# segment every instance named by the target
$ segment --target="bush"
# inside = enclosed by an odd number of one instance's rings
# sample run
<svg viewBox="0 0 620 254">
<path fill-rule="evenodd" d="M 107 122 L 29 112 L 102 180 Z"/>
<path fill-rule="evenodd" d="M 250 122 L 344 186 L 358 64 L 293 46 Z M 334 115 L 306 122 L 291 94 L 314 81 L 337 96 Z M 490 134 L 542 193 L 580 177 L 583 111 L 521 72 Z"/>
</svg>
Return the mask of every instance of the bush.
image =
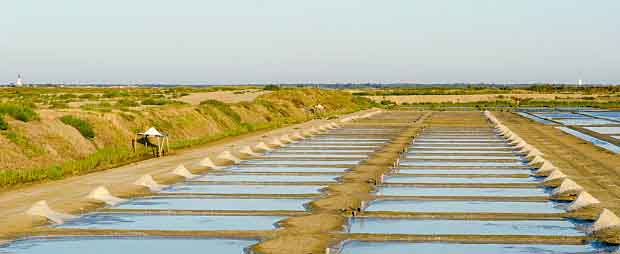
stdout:
<svg viewBox="0 0 620 254">
<path fill-rule="evenodd" d="M 7 130 L 9 126 L 8 127 L 8 123 L 7 123 L 2 115 L 0 115 L 0 130 Z"/>
<path fill-rule="evenodd" d="M 141 102 L 142 105 L 163 105 L 168 104 L 168 100 L 162 99 L 156 99 L 148 98 L 150 99 L 146 99 Z"/>
<path fill-rule="evenodd" d="M 60 118 L 61 122 L 63 122 L 63 123 L 71 126 L 78 130 L 81 134 L 83 136 L 86 138 L 91 139 L 95 137 L 95 133 L 92 128 L 92 125 L 88 122 L 79 118 L 69 115 L 67 115 Z"/>
<path fill-rule="evenodd" d="M 118 106 L 123 107 L 138 107 L 140 104 L 132 100 L 126 99 L 122 99 L 116 102 L 117 107 Z"/>
<path fill-rule="evenodd" d="M 21 121 L 26 122 L 39 119 L 39 117 L 37 113 L 31 107 L 24 105 L 9 103 L 3 103 L 5 104 L 0 104 L 0 114 L 4 114 L 9 115 L 14 118 Z"/>
<path fill-rule="evenodd" d="M 241 123 L 241 119 L 240 115 L 236 112 L 227 104 L 220 101 L 214 100 L 208 100 L 200 102 L 202 103 L 199 104 L 205 106 L 210 106 L 215 108 L 226 115 L 230 117 L 233 121 L 237 123 Z"/>
<path fill-rule="evenodd" d="M 276 91 L 282 89 L 279 86 L 275 85 L 266 85 L 263 89 L 263 90 L 272 91 Z"/>
</svg>

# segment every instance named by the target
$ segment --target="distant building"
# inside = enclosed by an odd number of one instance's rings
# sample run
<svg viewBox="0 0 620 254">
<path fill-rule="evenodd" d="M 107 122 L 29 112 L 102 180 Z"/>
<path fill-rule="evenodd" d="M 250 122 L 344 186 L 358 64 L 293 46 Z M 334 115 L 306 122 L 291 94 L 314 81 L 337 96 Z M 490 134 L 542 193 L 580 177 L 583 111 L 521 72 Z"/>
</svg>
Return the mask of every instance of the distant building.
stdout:
<svg viewBox="0 0 620 254">
<path fill-rule="evenodd" d="M 15 87 L 23 87 L 23 81 L 21 75 L 22 74 L 18 74 L 18 76 L 17 80 L 15 84 Z"/>
</svg>

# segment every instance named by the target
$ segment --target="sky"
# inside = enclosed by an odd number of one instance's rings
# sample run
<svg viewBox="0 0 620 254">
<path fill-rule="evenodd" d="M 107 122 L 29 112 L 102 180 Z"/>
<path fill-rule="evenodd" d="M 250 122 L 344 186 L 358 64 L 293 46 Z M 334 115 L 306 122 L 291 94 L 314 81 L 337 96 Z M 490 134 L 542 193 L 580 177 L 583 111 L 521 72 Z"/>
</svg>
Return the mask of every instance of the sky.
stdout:
<svg viewBox="0 0 620 254">
<path fill-rule="evenodd" d="M 3 0 L 0 4 L 0 83 L 14 82 L 19 72 L 27 83 L 122 83 L 219 84 L 275 83 L 449 83 L 460 82 L 521 83 L 538 82 L 575 83 L 581 78 L 587 83 L 620 83 L 620 1 L 616 0 L 379 0 L 319 0 L 305 1 L 283 0 L 125 0 L 88 1 L 80 0 Z"/>
</svg>

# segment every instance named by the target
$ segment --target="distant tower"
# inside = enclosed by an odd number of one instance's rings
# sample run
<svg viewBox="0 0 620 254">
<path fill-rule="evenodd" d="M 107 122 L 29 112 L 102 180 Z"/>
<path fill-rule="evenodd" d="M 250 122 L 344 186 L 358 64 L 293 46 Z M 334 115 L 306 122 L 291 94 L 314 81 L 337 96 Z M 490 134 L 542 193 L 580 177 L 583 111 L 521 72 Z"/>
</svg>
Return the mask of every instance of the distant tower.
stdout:
<svg viewBox="0 0 620 254">
<path fill-rule="evenodd" d="M 582 86 L 583 84 L 583 82 L 580 78 L 578 81 L 578 86 Z"/>
<path fill-rule="evenodd" d="M 15 84 L 16 87 L 23 87 L 23 83 L 22 79 L 21 74 L 18 74 L 18 76 L 17 80 Z"/>
</svg>

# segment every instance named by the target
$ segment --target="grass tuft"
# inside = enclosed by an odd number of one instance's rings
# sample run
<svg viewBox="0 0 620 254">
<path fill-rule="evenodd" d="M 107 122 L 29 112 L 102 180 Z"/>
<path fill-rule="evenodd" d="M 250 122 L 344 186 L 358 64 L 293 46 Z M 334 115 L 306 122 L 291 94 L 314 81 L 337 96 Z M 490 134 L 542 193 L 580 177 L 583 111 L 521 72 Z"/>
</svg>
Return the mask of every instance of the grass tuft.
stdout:
<svg viewBox="0 0 620 254">
<path fill-rule="evenodd" d="M 78 130 L 81 134 L 83 136 L 86 138 L 91 139 L 95 137 L 95 133 L 90 123 L 86 121 L 76 117 L 69 115 L 67 115 L 60 118 L 61 122 L 63 122 L 63 123 L 71 126 Z"/>
</svg>

